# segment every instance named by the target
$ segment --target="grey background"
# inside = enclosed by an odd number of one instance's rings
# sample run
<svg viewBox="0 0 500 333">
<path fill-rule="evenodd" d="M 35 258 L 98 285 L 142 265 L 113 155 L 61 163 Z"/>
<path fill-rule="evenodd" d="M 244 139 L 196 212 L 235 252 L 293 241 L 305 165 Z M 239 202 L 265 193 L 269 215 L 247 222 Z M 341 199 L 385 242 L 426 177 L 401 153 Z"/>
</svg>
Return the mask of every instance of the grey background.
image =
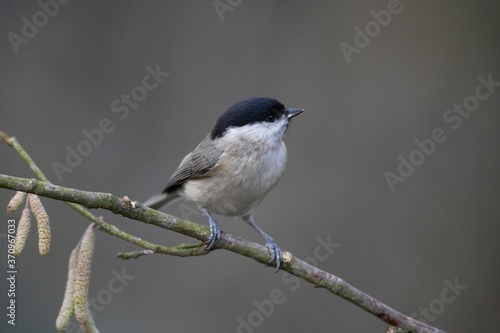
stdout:
<svg viewBox="0 0 500 333">
<path fill-rule="evenodd" d="M 15 53 L 6 35 L 10 32 L 21 34 L 24 16 L 30 20 L 41 9 L 35 1 L 2 1 L 0 12 L 1 46 L 0 129 L 17 137 L 52 181 L 71 187 L 93 191 L 104 191 L 141 201 L 161 190 L 180 161 L 211 129 L 217 117 L 234 102 L 249 96 L 271 96 L 291 107 L 305 107 L 306 112 L 294 120 L 286 139 L 289 155 L 286 175 L 257 210 L 256 220 L 283 248 L 302 258 L 312 257 L 320 236 L 341 245 L 319 266 L 408 315 L 434 305 L 433 325 L 451 332 L 493 331 L 499 324 L 500 157 L 500 92 L 498 88 L 455 131 L 442 118 L 446 110 L 474 93 L 480 75 L 500 82 L 499 1 L 401 1 L 402 10 L 348 64 L 339 46 L 342 41 L 353 45 L 354 29 L 374 20 L 369 11 L 387 9 L 387 1 L 300 2 L 296 1 L 245 1 L 224 13 L 221 21 L 211 1 L 140 2 L 128 1 L 73 1 L 59 7 L 59 12 Z M 126 261 L 114 258 L 116 253 L 138 248 L 99 232 L 93 266 L 90 296 L 102 298 L 95 319 L 101 332 L 236 332 L 239 318 L 258 317 L 254 301 L 270 300 L 272 290 L 280 290 L 286 299 L 252 329 L 256 332 L 362 332 L 383 332 L 385 323 L 323 290 L 283 281 L 283 273 L 222 250 L 200 258 L 180 258 L 157 255 Z M 2 309 L 0 327 L 1 332 L 55 332 L 54 324 L 64 293 L 69 254 L 86 227 L 88 222 L 62 203 L 46 199 L 44 203 L 51 219 L 53 239 L 50 255 L 39 256 L 34 228 L 23 253 L 17 260 L 17 326 L 8 326 Z M 448 138 L 392 193 L 383 175 L 385 171 L 397 172 L 399 154 L 406 158 L 417 148 L 413 140 L 429 138 L 434 128 L 442 128 Z M 67 145 L 74 149 L 85 138 L 81 131 L 95 129 L 103 118 L 109 118 L 116 127 L 59 183 L 51 165 L 55 161 L 64 163 Z M 122 120 L 109 107 L 114 100 L 143 82 L 147 66 L 156 67 L 171 74 Z M 110 222 L 146 240 L 172 245 L 192 240 L 97 210 Z M 26 177 L 34 176 L 14 151 L 2 144 L 0 148 L 0 173 Z M 260 236 L 241 221 L 219 217 L 223 230 L 262 243 Z M 1 190 L 1 264 L 6 267 L 6 204 L 13 192 Z M 448 281 L 455 281 L 468 287 L 449 305 L 439 301 Z M 109 284 L 121 270 L 134 277 L 120 292 L 110 293 Z M 6 279 L 0 279 L 1 309 L 7 305 Z M 179 202 L 166 210 L 181 216 Z M 192 214 L 191 219 L 206 224 L 201 216 Z"/>
</svg>

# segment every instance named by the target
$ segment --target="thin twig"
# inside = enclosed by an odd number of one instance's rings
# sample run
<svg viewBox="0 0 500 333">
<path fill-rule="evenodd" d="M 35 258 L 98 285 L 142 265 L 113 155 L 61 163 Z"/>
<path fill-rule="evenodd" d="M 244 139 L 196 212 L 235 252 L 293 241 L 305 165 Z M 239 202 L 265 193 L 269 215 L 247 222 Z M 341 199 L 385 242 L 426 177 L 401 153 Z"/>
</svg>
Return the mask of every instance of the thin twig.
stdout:
<svg viewBox="0 0 500 333">
<path fill-rule="evenodd" d="M 208 253 L 201 244 L 198 248 L 184 249 L 180 247 L 168 247 L 148 242 L 125 232 L 115 226 L 104 221 L 80 205 L 72 202 L 66 202 L 69 206 L 82 215 L 99 226 L 99 229 L 115 237 L 120 238 L 145 249 L 158 253 L 183 257 L 204 255 Z M 10 137 L 4 132 L 0 131 L 0 138 L 8 145 L 14 149 L 22 157 L 39 180 L 50 183 L 49 179 L 45 175 L 15 137 Z"/>
<path fill-rule="evenodd" d="M 146 255 L 153 254 L 154 252 L 150 250 L 141 250 L 143 251 L 125 252 L 118 252 L 117 254 L 117 258 L 126 259 L 136 259 L 144 255 Z"/>
</svg>

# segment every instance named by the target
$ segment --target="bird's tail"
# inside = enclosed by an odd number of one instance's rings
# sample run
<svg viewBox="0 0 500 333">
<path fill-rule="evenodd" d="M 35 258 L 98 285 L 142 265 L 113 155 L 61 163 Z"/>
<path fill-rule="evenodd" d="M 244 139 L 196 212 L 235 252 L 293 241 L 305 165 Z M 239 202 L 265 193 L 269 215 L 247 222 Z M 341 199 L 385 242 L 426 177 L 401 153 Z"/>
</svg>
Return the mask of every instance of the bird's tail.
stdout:
<svg viewBox="0 0 500 333">
<path fill-rule="evenodd" d="M 153 209 L 158 209 L 162 207 L 175 199 L 177 199 L 178 195 L 163 193 L 161 194 L 155 195 L 151 197 L 145 202 L 144 201 L 144 205 L 149 207 Z"/>
</svg>

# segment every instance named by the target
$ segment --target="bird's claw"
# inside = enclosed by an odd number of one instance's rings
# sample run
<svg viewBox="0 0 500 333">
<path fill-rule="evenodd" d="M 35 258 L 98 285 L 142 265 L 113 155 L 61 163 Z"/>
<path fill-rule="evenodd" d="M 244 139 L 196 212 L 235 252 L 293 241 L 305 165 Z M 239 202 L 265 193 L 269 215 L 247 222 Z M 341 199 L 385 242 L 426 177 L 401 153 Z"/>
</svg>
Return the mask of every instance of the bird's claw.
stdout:
<svg viewBox="0 0 500 333">
<path fill-rule="evenodd" d="M 210 214 L 208 210 L 206 208 L 200 207 L 200 209 L 204 215 L 208 218 L 209 222 L 209 227 L 210 235 L 205 244 L 207 250 L 212 250 L 215 244 L 215 243 L 220 237 L 221 232 L 217 222 Z"/>
<path fill-rule="evenodd" d="M 206 243 L 207 250 L 212 250 L 217 240 L 220 239 L 220 229 L 216 223 L 210 223 L 210 228 L 209 226 L 210 231 L 210 235 Z"/>
<path fill-rule="evenodd" d="M 276 268 L 275 272 L 277 272 L 278 271 L 283 260 L 283 255 L 281 250 L 275 241 L 271 239 L 270 239 L 266 241 L 266 246 L 269 250 L 271 259 L 270 257 L 269 263 L 275 262 L 276 266 Z"/>
</svg>

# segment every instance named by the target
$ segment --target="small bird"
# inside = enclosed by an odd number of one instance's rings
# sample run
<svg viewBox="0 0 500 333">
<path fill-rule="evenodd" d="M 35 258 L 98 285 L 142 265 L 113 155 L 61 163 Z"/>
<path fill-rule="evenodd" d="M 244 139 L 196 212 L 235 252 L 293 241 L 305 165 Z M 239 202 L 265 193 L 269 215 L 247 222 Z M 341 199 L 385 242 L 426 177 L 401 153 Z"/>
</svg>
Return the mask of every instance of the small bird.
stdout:
<svg viewBox="0 0 500 333">
<path fill-rule="evenodd" d="M 240 101 L 232 106 L 220 116 L 211 132 L 206 136 L 196 148 L 185 157 L 171 177 L 163 193 L 152 197 L 145 202 L 146 206 L 157 209 L 177 198 L 181 197 L 196 204 L 209 221 L 210 235 L 206 243 L 209 250 L 213 248 L 214 244 L 220 237 L 220 228 L 212 213 L 228 216 L 238 216 L 263 236 L 271 257 L 269 263 L 275 262 L 277 272 L 282 261 L 282 252 L 274 240 L 255 223 L 252 216 L 253 212 L 283 175 L 287 159 L 287 150 L 283 140 L 291 119 L 305 110 L 298 108 L 286 108 L 277 100 L 265 97 L 254 97 Z"/>
</svg>

